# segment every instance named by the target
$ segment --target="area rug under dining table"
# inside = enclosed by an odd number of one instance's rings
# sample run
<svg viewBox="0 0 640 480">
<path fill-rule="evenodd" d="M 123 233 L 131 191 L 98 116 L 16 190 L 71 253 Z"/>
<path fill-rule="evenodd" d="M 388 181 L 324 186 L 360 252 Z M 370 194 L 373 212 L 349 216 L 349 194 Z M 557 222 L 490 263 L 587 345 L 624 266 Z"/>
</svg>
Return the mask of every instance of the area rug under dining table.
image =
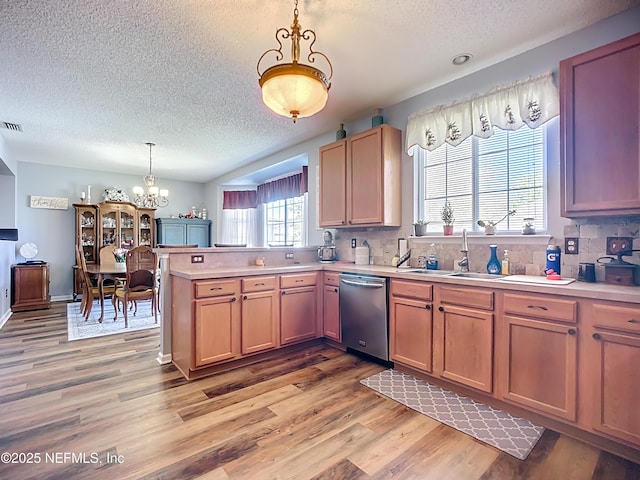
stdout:
<svg viewBox="0 0 640 480">
<path fill-rule="evenodd" d="M 112 303 L 109 301 L 105 302 L 104 313 L 104 319 L 102 323 L 98 322 L 100 315 L 100 305 L 98 300 L 95 300 L 89 318 L 85 320 L 80 310 L 80 302 L 72 302 L 67 304 L 68 338 L 69 341 L 131 332 L 159 327 L 161 319 L 160 313 L 158 313 L 158 323 L 155 323 L 155 319 L 151 312 L 151 302 L 139 302 L 136 315 L 131 310 L 128 314 L 128 328 L 124 328 L 124 316 L 122 311 L 118 312 L 117 320 L 114 321 L 114 311 Z"/>
</svg>

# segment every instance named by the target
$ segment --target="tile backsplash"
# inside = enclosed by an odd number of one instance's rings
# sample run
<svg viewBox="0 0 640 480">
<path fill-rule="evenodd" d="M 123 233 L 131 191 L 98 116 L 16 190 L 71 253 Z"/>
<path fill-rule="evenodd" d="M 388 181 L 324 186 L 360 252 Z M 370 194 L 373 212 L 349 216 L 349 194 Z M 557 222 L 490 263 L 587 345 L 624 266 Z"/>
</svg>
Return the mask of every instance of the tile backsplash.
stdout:
<svg viewBox="0 0 640 480">
<path fill-rule="evenodd" d="M 372 264 L 391 266 L 394 254 L 398 251 L 398 238 L 407 238 L 413 253 L 409 262 L 412 267 L 418 267 L 418 256 L 429 254 L 430 244 L 435 243 L 440 268 L 447 270 L 459 269 L 453 265 L 462 258 L 460 234 L 443 242 L 443 237 L 422 237 L 418 238 L 405 236 L 403 229 L 369 229 L 339 230 L 334 234 L 339 260 L 354 260 L 354 255 L 351 245 L 351 239 L 355 238 L 359 247 L 365 239 L 370 247 L 370 259 Z M 564 227 L 564 237 L 575 237 L 579 239 L 579 254 L 564 254 L 564 238 L 551 237 L 549 243 L 561 246 L 562 275 L 566 277 L 577 278 L 579 262 L 590 262 L 596 264 L 596 281 L 604 281 L 604 267 L 596 262 L 597 258 L 606 255 L 606 237 L 634 237 L 633 248 L 640 251 L 640 217 L 609 217 L 596 219 L 576 219 Z M 519 241 L 519 236 L 505 236 L 497 235 L 491 237 L 490 242 L 498 245 L 498 258 L 502 259 L 503 251 L 508 248 L 510 261 L 510 274 L 542 275 L 545 264 L 546 242 L 540 237 L 541 242 Z M 489 257 L 488 239 L 470 235 L 469 246 L 470 271 L 485 272 Z M 623 260 L 640 265 L 640 252 L 634 252 L 632 256 L 625 256 Z"/>
</svg>

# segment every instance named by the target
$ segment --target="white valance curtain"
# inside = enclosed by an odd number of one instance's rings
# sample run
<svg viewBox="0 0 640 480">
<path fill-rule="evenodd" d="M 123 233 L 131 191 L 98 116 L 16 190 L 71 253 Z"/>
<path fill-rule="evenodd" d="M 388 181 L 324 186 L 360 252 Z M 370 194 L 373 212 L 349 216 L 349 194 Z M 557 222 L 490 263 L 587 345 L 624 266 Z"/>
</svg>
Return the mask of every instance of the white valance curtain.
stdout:
<svg viewBox="0 0 640 480">
<path fill-rule="evenodd" d="M 431 152 L 446 142 L 455 147 L 471 135 L 486 139 L 494 134 L 494 126 L 506 130 L 517 130 L 525 123 L 531 128 L 536 128 L 559 114 L 559 95 L 550 73 L 541 76 L 494 89 L 483 95 L 447 106 L 442 105 L 428 110 L 412 114 L 408 120 L 406 140 L 407 151 L 416 145 Z"/>
</svg>

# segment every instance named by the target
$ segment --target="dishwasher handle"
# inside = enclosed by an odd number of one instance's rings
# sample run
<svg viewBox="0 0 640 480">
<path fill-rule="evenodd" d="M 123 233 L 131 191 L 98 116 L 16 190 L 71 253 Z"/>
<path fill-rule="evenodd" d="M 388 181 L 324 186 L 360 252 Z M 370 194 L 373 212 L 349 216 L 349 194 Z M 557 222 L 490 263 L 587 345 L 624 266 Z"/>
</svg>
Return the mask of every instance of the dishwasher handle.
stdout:
<svg viewBox="0 0 640 480">
<path fill-rule="evenodd" d="M 374 283 L 358 282 L 342 278 L 340 281 L 348 285 L 359 286 L 357 287 L 374 288 L 382 288 L 385 286 L 384 283 Z"/>
</svg>

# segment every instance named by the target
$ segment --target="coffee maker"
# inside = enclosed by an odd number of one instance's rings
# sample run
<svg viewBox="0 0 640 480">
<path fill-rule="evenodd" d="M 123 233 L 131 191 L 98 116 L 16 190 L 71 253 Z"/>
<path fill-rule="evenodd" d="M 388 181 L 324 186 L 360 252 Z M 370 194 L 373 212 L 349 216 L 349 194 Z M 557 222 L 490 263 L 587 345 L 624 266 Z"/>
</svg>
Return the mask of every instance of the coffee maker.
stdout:
<svg viewBox="0 0 640 480">
<path fill-rule="evenodd" d="M 330 263 L 335 261 L 337 257 L 336 249 L 335 245 L 333 241 L 333 236 L 331 232 L 327 230 L 323 234 L 324 245 L 318 248 L 318 260 L 322 263 Z"/>
</svg>

